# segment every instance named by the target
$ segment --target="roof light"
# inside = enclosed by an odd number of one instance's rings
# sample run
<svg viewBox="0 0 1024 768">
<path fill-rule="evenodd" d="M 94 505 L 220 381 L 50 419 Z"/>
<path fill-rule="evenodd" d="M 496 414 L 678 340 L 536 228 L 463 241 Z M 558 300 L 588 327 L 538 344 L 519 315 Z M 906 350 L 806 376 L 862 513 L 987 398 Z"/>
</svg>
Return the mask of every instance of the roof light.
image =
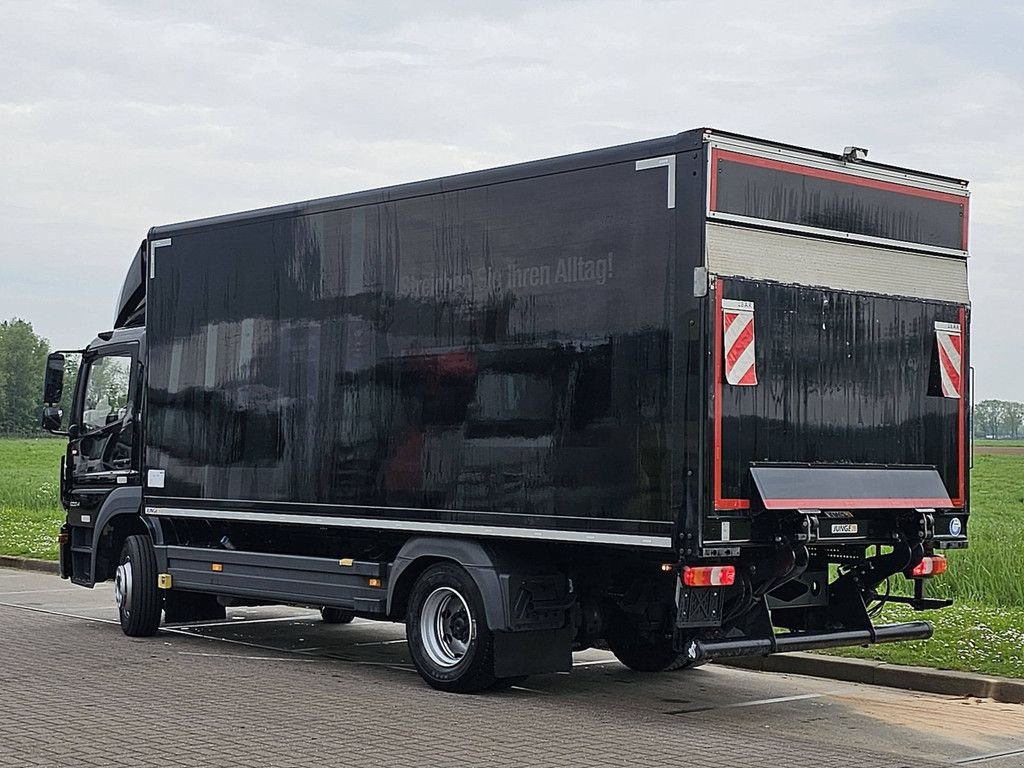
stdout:
<svg viewBox="0 0 1024 768">
<path fill-rule="evenodd" d="M 938 575 L 947 571 L 947 561 L 944 556 L 925 556 L 911 571 L 911 577 L 916 578 L 928 577 Z"/>
<path fill-rule="evenodd" d="M 845 162 L 859 162 L 865 160 L 869 152 L 870 151 L 866 148 L 855 146 L 845 146 L 842 157 Z"/>
<path fill-rule="evenodd" d="M 681 575 L 683 584 L 690 587 L 729 586 L 735 584 L 735 567 L 731 565 L 720 566 L 684 567 Z"/>
</svg>

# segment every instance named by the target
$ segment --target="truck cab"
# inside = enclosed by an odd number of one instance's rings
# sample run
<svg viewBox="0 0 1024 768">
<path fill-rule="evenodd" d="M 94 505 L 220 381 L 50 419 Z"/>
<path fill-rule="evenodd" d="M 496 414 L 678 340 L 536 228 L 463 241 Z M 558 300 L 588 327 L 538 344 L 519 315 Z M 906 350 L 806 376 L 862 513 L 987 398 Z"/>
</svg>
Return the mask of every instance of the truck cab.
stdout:
<svg viewBox="0 0 1024 768">
<path fill-rule="evenodd" d="M 60 536 L 62 575 L 83 586 L 90 586 L 114 576 L 113 552 L 117 552 L 121 541 L 140 526 L 126 524 L 127 519 L 110 514 L 126 506 L 138 510 L 141 499 L 140 472 L 141 452 L 142 364 L 145 336 L 144 328 L 135 327 L 102 333 L 81 352 L 81 361 L 65 432 L 68 443 L 61 470 L 61 501 L 67 511 L 67 519 Z M 65 352 L 51 353 L 47 369 L 47 407 L 44 413 L 44 425 L 56 432 L 64 417 L 54 404 L 60 400 L 64 384 Z M 94 547 L 94 536 L 106 537 L 108 546 Z M 105 504 L 113 498 L 124 504 Z"/>
</svg>

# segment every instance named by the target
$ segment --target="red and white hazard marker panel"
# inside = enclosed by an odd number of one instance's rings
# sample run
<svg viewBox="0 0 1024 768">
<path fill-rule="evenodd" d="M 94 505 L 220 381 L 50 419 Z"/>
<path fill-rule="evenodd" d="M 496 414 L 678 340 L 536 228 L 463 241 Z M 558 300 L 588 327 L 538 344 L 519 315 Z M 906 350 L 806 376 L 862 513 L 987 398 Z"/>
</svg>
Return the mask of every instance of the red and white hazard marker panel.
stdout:
<svg viewBox="0 0 1024 768">
<path fill-rule="evenodd" d="M 960 399 L 962 390 L 961 362 L 962 358 L 962 337 L 960 323 L 935 322 L 935 328 L 939 362 L 939 367 L 942 397 Z"/>
<path fill-rule="evenodd" d="M 727 383 L 736 386 L 752 386 L 757 384 L 755 361 L 755 343 L 754 308 L 752 302 L 727 299 L 722 299 L 724 338 L 725 374 Z"/>
</svg>

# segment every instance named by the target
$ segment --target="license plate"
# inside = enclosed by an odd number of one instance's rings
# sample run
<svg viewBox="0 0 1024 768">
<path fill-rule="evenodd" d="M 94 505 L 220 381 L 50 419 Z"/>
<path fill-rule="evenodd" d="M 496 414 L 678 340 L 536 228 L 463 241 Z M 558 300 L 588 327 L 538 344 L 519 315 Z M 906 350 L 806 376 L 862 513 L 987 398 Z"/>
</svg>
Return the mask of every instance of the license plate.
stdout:
<svg viewBox="0 0 1024 768">
<path fill-rule="evenodd" d="M 855 523 L 833 523 L 831 526 L 831 533 L 835 535 L 839 534 L 848 535 L 858 534 L 859 530 L 859 524 Z"/>
</svg>

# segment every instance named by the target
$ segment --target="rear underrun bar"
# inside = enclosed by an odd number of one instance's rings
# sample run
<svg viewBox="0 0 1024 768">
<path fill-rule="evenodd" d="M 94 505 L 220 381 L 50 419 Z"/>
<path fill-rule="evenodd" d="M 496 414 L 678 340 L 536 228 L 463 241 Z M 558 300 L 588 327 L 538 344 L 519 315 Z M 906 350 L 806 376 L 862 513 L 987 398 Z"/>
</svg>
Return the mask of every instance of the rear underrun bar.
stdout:
<svg viewBox="0 0 1024 768">
<path fill-rule="evenodd" d="M 768 638 L 744 638 L 707 641 L 693 640 L 685 648 L 686 655 L 692 660 L 708 660 L 746 656 L 765 656 L 779 652 L 803 651 L 827 648 L 928 639 L 933 635 L 933 625 L 925 620 L 902 623 L 881 625 L 870 629 L 846 630 L 826 632 L 792 632 Z"/>
</svg>

